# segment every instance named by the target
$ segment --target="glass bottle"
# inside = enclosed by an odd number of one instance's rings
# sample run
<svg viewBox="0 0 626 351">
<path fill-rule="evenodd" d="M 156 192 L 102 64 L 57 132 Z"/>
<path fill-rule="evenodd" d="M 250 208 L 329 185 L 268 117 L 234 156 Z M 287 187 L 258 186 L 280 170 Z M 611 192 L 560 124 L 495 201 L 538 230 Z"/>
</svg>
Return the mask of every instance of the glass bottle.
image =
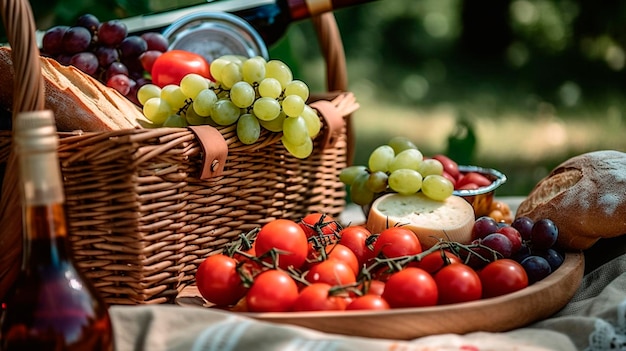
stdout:
<svg viewBox="0 0 626 351">
<path fill-rule="evenodd" d="M 55 351 L 69 350 L 82 351 L 113 351 L 113 338 L 111 321 L 105 304 L 91 284 L 74 263 L 69 243 L 64 206 L 64 193 L 57 151 L 58 140 L 53 113 L 47 110 L 41 111 L 24 112 L 17 116 L 14 128 L 14 143 L 19 160 L 22 196 L 23 220 L 23 252 L 21 270 L 16 281 L 2 301 L 0 320 L 0 351 L 22 350 Z"/>
<path fill-rule="evenodd" d="M 272 3 L 243 9 L 230 12 L 241 17 L 252 25 L 259 33 L 264 40 L 267 46 L 270 46 L 284 36 L 290 24 L 313 16 L 347 7 L 372 1 L 373 0 L 277 0 Z"/>
</svg>

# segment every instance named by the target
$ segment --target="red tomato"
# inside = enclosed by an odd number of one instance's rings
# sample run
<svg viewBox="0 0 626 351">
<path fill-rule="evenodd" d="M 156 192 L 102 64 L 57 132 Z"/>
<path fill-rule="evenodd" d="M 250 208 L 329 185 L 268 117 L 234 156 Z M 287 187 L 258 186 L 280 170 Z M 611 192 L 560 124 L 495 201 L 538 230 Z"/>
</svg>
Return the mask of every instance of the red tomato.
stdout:
<svg viewBox="0 0 626 351">
<path fill-rule="evenodd" d="M 422 250 L 421 243 L 415 234 L 409 229 L 401 227 L 392 227 L 384 230 L 380 233 L 374 245 L 374 252 L 377 257 L 381 252 L 386 258 L 391 258 L 407 256 L 419 254 Z"/>
<path fill-rule="evenodd" d="M 432 276 L 423 269 L 413 267 L 409 267 L 391 275 L 387 281 L 382 296 L 389 304 L 392 308 L 407 307 L 419 307 L 436 305 L 438 300 L 438 292 L 436 283 Z"/>
<path fill-rule="evenodd" d="M 331 238 L 339 231 L 340 225 L 336 222 L 332 216 L 326 214 L 315 212 L 307 215 L 298 223 L 304 231 L 308 238 L 312 236 L 319 235 L 320 233 L 324 236 L 331 236 Z"/>
<path fill-rule="evenodd" d="M 312 265 L 311 269 L 306 273 L 305 278 L 308 282 L 313 283 L 319 282 L 328 284 L 333 286 L 338 285 L 346 285 L 356 283 L 356 276 L 353 270 L 344 262 L 337 260 L 326 260 Z"/>
<path fill-rule="evenodd" d="M 270 250 L 275 249 L 279 251 L 277 255 L 278 263 L 278 267 L 285 269 L 291 266 L 297 269 L 301 267 L 307 258 L 308 250 L 308 244 L 306 236 L 304 232 L 296 222 L 286 219 L 276 219 L 264 225 L 258 233 L 255 242 L 255 249 L 257 257 L 266 256 Z"/>
<path fill-rule="evenodd" d="M 326 247 L 327 255 L 327 259 L 333 259 L 341 261 L 345 263 L 354 271 L 355 275 L 358 275 L 360 271 L 360 266 L 357 258 L 353 251 L 347 247 L 341 244 L 337 244 L 330 246 Z"/>
<path fill-rule="evenodd" d="M 178 85 L 183 77 L 190 73 L 195 73 L 207 78 L 211 79 L 210 70 L 210 64 L 200 55 L 195 53 L 182 50 L 170 50 L 165 52 L 155 59 L 151 69 L 152 82 L 160 87 L 170 84 Z"/>
<path fill-rule="evenodd" d="M 470 267 L 464 264 L 456 263 L 444 267 L 435 274 L 434 277 L 438 289 L 439 295 L 438 304 L 447 304 L 458 303 L 477 300 L 482 297 L 482 285 L 479 275 Z"/>
<path fill-rule="evenodd" d="M 384 293 L 385 282 L 378 280 L 375 279 L 364 283 L 368 285 L 366 294 L 378 295 L 382 295 L 383 291 Z"/>
<path fill-rule="evenodd" d="M 454 254 L 448 251 L 442 250 L 438 250 L 426 255 L 419 261 L 410 263 L 409 266 L 425 269 L 429 274 L 434 274 L 442 268 L 447 265 L 454 263 L 460 263 L 462 262 L 460 258 Z M 445 256 L 445 262 L 443 261 Z"/>
<path fill-rule="evenodd" d="M 299 295 L 298 287 L 295 281 L 284 271 L 271 269 L 263 272 L 256 276 L 252 285 L 246 295 L 246 300 L 247 308 L 252 312 L 284 312 L 289 311 Z"/>
<path fill-rule="evenodd" d="M 474 184 L 480 187 L 491 185 L 492 181 L 483 175 L 477 172 L 469 172 L 461 175 L 457 182 L 457 186 L 460 188 L 467 184 Z"/>
<path fill-rule="evenodd" d="M 207 301 L 219 306 L 228 306 L 233 305 L 243 297 L 246 292 L 246 290 L 236 269 L 237 264 L 236 260 L 228 256 L 221 254 L 216 254 L 206 258 L 199 266 L 195 276 L 198 289 L 200 293 Z"/>
<path fill-rule="evenodd" d="M 528 277 L 523 267 L 517 262 L 511 259 L 500 259 L 486 265 L 484 268 L 479 271 L 479 274 L 483 288 L 483 296 L 485 298 L 498 296 L 514 292 L 522 289 L 528 286 Z"/>
<path fill-rule="evenodd" d="M 345 310 L 346 306 L 348 303 L 344 296 L 328 295 L 332 286 L 325 283 L 314 283 L 302 289 L 292 308 L 293 311 L 314 311 Z"/>
<path fill-rule="evenodd" d="M 367 295 L 360 296 L 354 299 L 346 306 L 346 310 L 386 310 L 391 309 L 389 305 L 381 296 L 377 295 L 369 294 L 365 294 Z"/>
<path fill-rule="evenodd" d="M 366 262 L 367 251 L 371 251 L 367 247 L 366 240 L 371 234 L 369 230 L 365 227 L 361 226 L 348 226 L 340 231 L 339 236 L 340 236 L 339 243 L 351 249 L 357 258 L 360 267 L 362 267 Z"/>
</svg>

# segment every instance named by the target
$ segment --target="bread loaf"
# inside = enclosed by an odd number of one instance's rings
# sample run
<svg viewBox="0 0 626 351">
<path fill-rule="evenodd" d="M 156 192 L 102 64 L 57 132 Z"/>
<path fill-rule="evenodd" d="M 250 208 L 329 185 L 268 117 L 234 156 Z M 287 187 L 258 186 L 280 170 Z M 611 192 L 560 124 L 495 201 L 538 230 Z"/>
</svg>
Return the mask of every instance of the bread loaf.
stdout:
<svg viewBox="0 0 626 351">
<path fill-rule="evenodd" d="M 107 87 L 92 77 L 72 66 L 64 66 L 53 59 L 41 57 L 41 68 L 45 83 L 45 108 L 54 111 L 58 131 L 69 131 L 80 130 L 97 132 L 140 127 L 142 122 L 149 123 L 139 108 L 114 89 Z M 13 89 L 14 79 L 11 49 L 4 47 L 0 47 L 0 103 L 3 108 L 11 110 L 13 99 Z"/>
<path fill-rule="evenodd" d="M 525 216 L 535 220 L 548 218 L 555 222 L 559 230 L 558 245 L 567 249 L 587 249 L 600 239 L 614 237 L 626 233 L 626 153 L 612 150 L 602 150 L 582 154 L 569 159 L 558 166 L 539 182 L 520 205 L 515 216 Z"/>
<path fill-rule="evenodd" d="M 474 208 L 465 200 L 457 196 L 450 196 L 444 201 L 433 200 L 420 193 L 412 195 L 402 195 L 393 193 L 381 196 L 373 202 L 368 215 L 366 227 L 373 233 L 379 233 L 386 228 L 400 225 L 413 231 L 419 239 L 421 244 L 424 249 L 432 247 L 441 239 L 454 241 L 466 244 L 470 243 L 472 239 L 471 233 L 475 220 Z"/>
</svg>

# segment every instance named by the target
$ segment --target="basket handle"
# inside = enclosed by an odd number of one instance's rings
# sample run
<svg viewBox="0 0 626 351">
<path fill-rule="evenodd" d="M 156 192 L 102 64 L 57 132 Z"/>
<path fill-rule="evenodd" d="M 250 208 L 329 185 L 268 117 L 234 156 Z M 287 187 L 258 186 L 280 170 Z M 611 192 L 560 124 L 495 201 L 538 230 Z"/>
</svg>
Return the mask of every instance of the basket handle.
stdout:
<svg viewBox="0 0 626 351">
<path fill-rule="evenodd" d="M 322 54 L 326 60 L 327 91 L 333 93 L 340 92 L 344 92 L 348 90 L 348 83 L 346 62 L 343 44 L 335 16 L 332 12 L 328 12 L 313 17 L 312 22 L 317 33 L 319 43 Z M 347 140 L 347 163 L 352 164 L 354 153 L 354 135 L 350 114 L 345 117 L 346 124 Z"/>
<path fill-rule="evenodd" d="M 22 78 L 14 80 L 14 86 L 12 120 L 15 121 L 20 112 L 40 110 L 44 109 L 45 101 L 45 87 L 39 60 L 39 50 L 35 35 L 36 27 L 32 10 L 28 1 L 24 0 L 0 0 L 0 4 L 2 19 L 7 35 L 9 43 L 12 47 L 12 60 L 14 64 L 15 77 Z M 0 201 L 0 250 L 3 254 L 0 259 L 0 298 L 4 296 L 19 273 L 22 249 L 22 220 L 21 203 L 18 185 L 19 181 L 18 172 L 6 172 L 2 184 L 2 189 Z M 6 166 L 7 171 L 18 169 L 16 153 L 11 149 Z"/>
</svg>

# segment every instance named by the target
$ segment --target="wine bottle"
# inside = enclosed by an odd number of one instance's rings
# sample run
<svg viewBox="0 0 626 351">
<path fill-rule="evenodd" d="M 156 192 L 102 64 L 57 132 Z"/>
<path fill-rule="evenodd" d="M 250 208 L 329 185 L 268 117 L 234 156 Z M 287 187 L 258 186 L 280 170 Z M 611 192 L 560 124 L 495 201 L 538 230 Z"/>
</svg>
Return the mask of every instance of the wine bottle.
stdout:
<svg viewBox="0 0 626 351">
<path fill-rule="evenodd" d="M 372 1 L 373 0 L 276 0 L 272 3 L 234 11 L 232 13 L 241 17 L 252 25 L 259 33 L 268 47 L 282 38 L 291 23 L 324 13 L 351 6 Z"/>
<path fill-rule="evenodd" d="M 106 305 L 88 279 L 83 275 L 74 262 L 69 241 L 64 206 L 64 193 L 57 151 L 58 140 L 52 111 L 46 110 L 19 113 L 14 126 L 14 142 L 18 156 L 21 181 L 23 217 L 23 250 L 21 270 L 15 283 L 3 299 L 0 320 L 0 351 L 25 350 L 61 350 L 112 351 L 114 343 L 111 322 Z"/>
<path fill-rule="evenodd" d="M 154 14 L 143 15 L 126 18 L 121 20 L 127 26 L 129 33 L 136 33 L 148 31 L 161 31 L 176 20 L 202 12 L 226 12 L 239 16 L 248 22 L 260 35 L 264 39 L 266 46 L 271 46 L 285 34 L 290 24 L 319 14 L 351 6 L 369 2 L 374 0 L 214 0 L 202 4 Z"/>
</svg>

